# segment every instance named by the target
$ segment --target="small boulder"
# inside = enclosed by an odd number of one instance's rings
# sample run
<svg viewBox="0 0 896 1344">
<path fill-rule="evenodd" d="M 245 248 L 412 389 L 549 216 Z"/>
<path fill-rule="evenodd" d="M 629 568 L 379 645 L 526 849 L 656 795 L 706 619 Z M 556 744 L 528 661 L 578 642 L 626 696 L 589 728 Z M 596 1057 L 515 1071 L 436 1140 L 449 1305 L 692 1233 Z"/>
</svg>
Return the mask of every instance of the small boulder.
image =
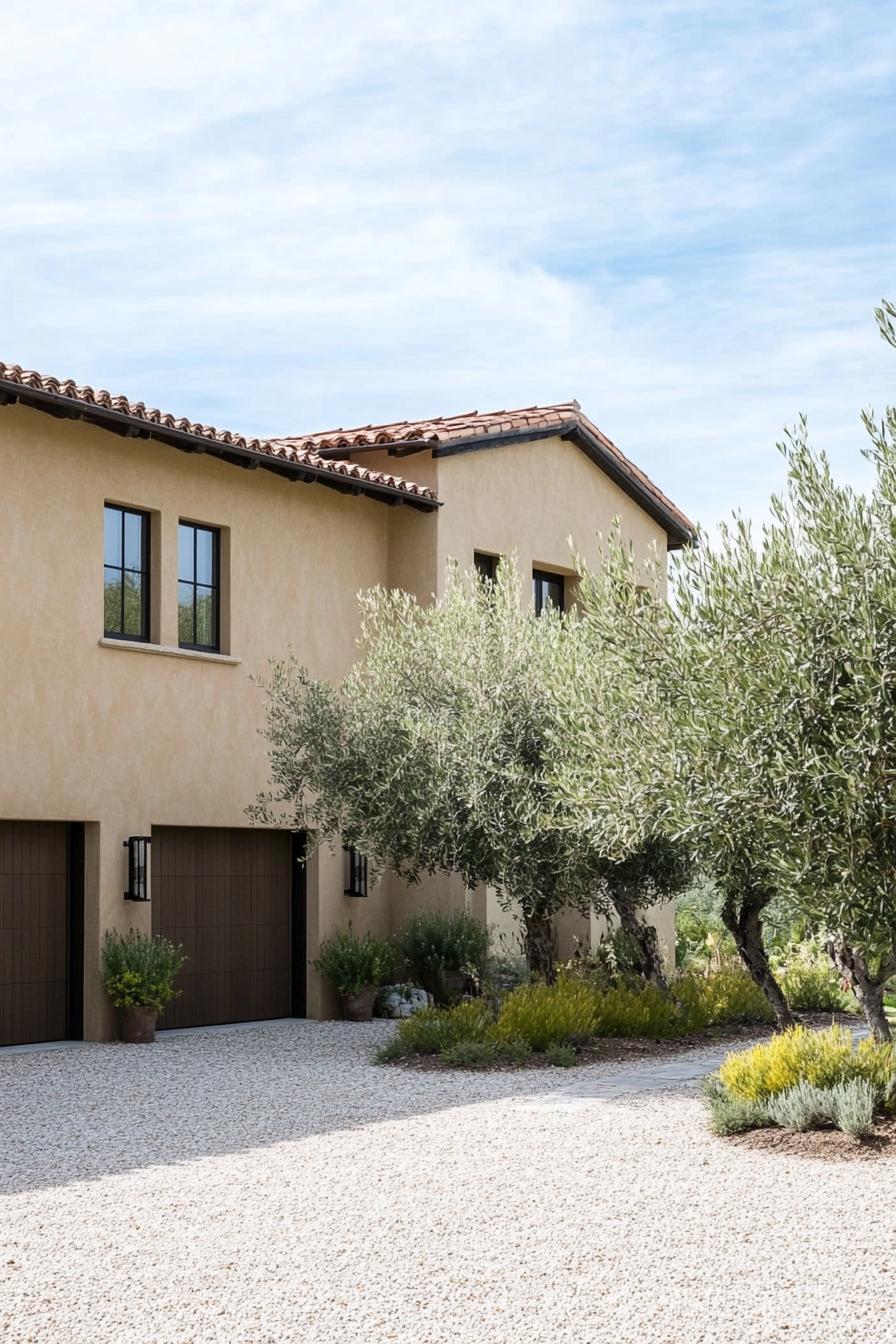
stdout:
<svg viewBox="0 0 896 1344">
<path fill-rule="evenodd" d="M 380 988 L 375 1002 L 374 1015 L 381 1018 L 394 1019 L 407 1018 L 427 1007 L 432 1001 L 432 997 L 423 989 L 409 984 L 386 985 Z"/>
</svg>

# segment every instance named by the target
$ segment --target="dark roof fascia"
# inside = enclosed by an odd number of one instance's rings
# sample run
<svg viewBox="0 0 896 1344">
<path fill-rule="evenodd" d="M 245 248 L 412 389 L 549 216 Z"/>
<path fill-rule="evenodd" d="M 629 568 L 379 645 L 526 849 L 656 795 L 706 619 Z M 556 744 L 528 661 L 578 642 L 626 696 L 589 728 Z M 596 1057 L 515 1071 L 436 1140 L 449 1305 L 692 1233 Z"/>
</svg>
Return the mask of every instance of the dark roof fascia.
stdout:
<svg viewBox="0 0 896 1344">
<path fill-rule="evenodd" d="M 678 520 L 616 456 L 599 439 L 575 419 L 548 427 L 533 429 L 519 429 L 457 441 L 436 447 L 433 452 L 434 457 L 445 457 L 472 452 L 498 445 L 557 437 L 573 443 L 663 528 L 667 535 L 667 550 L 675 550 L 694 541 L 694 536 Z"/>
<path fill-rule="evenodd" d="M 368 496 L 394 506 L 405 504 L 425 512 L 435 511 L 441 507 L 441 501 L 413 495 L 396 487 L 363 481 L 318 467 L 193 434 L 183 430 L 158 425 L 120 411 L 80 402 L 72 398 L 40 389 L 31 388 L 10 380 L 0 379 L 0 406 L 18 403 L 60 419 L 82 420 L 123 437 L 156 440 L 188 453 L 204 453 L 249 470 L 260 468 L 296 482 L 318 483 L 343 493 Z"/>
<path fill-rule="evenodd" d="M 434 440 L 405 440 L 401 441 L 354 445 L 348 444 L 338 447 L 317 447 L 310 449 L 323 459 L 347 460 L 361 454 L 386 451 L 387 455 L 395 457 L 409 456 L 434 447 Z"/>
<path fill-rule="evenodd" d="M 694 533 L 683 525 L 667 507 L 645 486 L 643 482 L 592 433 L 579 423 L 572 430 L 561 436 L 574 443 L 650 516 L 663 527 L 667 534 L 667 550 L 676 550 L 695 541 Z"/>
</svg>

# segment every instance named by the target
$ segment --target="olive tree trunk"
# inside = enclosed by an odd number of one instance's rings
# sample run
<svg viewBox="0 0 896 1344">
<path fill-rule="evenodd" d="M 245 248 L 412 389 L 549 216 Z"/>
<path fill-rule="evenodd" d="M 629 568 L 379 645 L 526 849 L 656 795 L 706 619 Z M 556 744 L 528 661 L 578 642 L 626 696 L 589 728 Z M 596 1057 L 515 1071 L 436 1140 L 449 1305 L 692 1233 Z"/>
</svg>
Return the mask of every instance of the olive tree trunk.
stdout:
<svg viewBox="0 0 896 1344">
<path fill-rule="evenodd" d="M 620 903 L 616 907 L 621 927 L 637 946 L 641 961 L 641 973 L 647 981 L 662 989 L 667 989 L 667 982 L 664 961 L 656 929 L 625 903 Z"/>
<path fill-rule="evenodd" d="M 885 983 L 896 972 L 896 955 L 883 956 L 876 975 L 871 972 L 861 951 L 842 942 L 829 941 L 825 946 L 835 968 L 845 979 L 858 1002 L 871 1030 L 874 1039 L 880 1042 L 889 1042 L 892 1038 L 891 1029 L 884 1010 L 883 994 Z"/>
<path fill-rule="evenodd" d="M 555 955 L 553 922 L 550 917 L 538 914 L 524 914 L 524 940 L 525 952 L 530 974 L 543 979 L 548 983 L 553 983 L 555 979 Z"/>
<path fill-rule="evenodd" d="M 785 1030 L 796 1025 L 783 992 L 771 970 L 763 939 L 761 914 L 772 898 L 770 893 L 749 890 L 746 894 L 734 894 L 726 896 L 721 909 L 722 921 L 734 939 L 737 950 L 750 976 L 767 997 L 774 1013 L 778 1030 Z"/>
</svg>

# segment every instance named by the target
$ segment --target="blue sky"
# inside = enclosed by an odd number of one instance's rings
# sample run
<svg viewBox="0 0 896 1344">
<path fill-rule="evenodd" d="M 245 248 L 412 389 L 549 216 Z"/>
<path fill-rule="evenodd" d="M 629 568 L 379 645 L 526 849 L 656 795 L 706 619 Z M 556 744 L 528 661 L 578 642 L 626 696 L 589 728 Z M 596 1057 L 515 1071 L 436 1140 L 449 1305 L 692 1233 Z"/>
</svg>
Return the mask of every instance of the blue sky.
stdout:
<svg viewBox="0 0 896 1344">
<path fill-rule="evenodd" d="M 896 298 L 896 189 L 892 145 L 896 96 L 896 7 L 874 3 L 730 3 L 489 0 L 298 3 L 294 0 L 46 3 L 4 17 L 2 236 L 0 359 L 107 387 L 199 420 L 258 435 L 578 398 L 593 419 L 688 511 L 710 527 L 735 506 L 758 517 L 782 473 L 774 442 L 802 410 L 843 477 L 863 482 L 861 407 L 892 401 L 896 360 L 878 336 L 871 311 L 883 296 Z"/>
</svg>

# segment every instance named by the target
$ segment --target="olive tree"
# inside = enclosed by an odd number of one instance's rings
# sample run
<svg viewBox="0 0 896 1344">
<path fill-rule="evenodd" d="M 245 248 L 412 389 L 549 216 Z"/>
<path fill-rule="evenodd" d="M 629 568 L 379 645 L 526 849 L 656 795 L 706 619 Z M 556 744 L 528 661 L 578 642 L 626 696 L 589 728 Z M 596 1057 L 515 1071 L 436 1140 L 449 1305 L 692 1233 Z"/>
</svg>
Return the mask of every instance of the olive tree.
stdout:
<svg viewBox="0 0 896 1344">
<path fill-rule="evenodd" d="M 576 618 L 548 610 L 538 618 L 520 609 L 520 575 L 512 563 L 502 563 L 493 582 L 452 570 L 443 600 L 423 605 L 404 592 L 375 589 L 361 597 L 360 659 L 338 687 L 313 678 L 292 659 L 274 665 L 267 689 L 267 726 L 273 787 L 254 811 L 267 819 L 284 813 L 319 839 L 343 840 L 413 884 L 425 873 L 456 871 L 468 885 L 493 884 L 504 904 L 519 904 L 529 967 L 550 979 L 553 973 L 554 915 L 566 907 L 618 917 L 638 936 L 651 978 L 662 979 L 662 960 L 638 911 L 638 890 L 630 869 L 614 888 L 616 868 L 585 833 L 562 823 L 563 798 L 554 784 L 556 689 L 568 667 L 569 643 L 578 639 Z M 674 867 L 665 853 L 654 868 L 641 856 L 643 902 L 654 901 L 674 877 Z"/>
<path fill-rule="evenodd" d="M 882 1002 L 883 984 L 896 970 L 896 435 L 896 412 L 890 408 L 879 423 L 867 416 L 875 477 L 867 497 L 834 481 L 828 462 L 809 445 L 804 420 L 781 446 L 787 465 L 786 489 L 771 501 L 769 521 L 757 532 L 738 518 L 712 543 L 684 550 L 674 570 L 671 603 L 645 600 L 634 559 L 616 546 L 600 574 L 585 575 L 583 590 L 592 645 L 613 648 L 620 739 L 625 741 L 625 772 L 607 771 L 603 749 L 590 761 L 586 737 L 576 738 L 563 774 L 571 805 L 584 815 L 603 807 L 602 827 L 631 815 L 648 815 L 688 845 L 722 891 L 722 915 L 751 974 L 767 993 L 782 1026 L 790 1020 L 786 1004 L 769 968 L 762 937 L 762 915 L 774 900 L 824 933 L 833 960 L 855 993 L 877 1038 L 890 1037 Z M 887 304 L 877 314 L 884 338 L 896 346 L 896 310 Z M 605 685 L 595 698 L 605 714 Z"/>
<path fill-rule="evenodd" d="M 733 616 L 720 577 L 729 564 L 703 548 L 689 550 L 678 566 L 671 601 L 666 602 L 659 557 L 638 560 L 615 534 L 607 539 L 601 567 L 581 574 L 585 633 L 577 675 L 568 679 L 565 703 L 566 721 L 586 724 L 577 734 L 561 728 L 560 783 L 577 826 L 594 829 L 605 851 L 626 854 L 652 838 L 669 837 L 711 876 L 722 897 L 721 915 L 750 974 L 768 997 L 781 1026 L 792 1022 L 787 1004 L 771 970 L 762 935 L 762 914 L 777 893 L 776 877 L 768 861 L 771 838 L 778 835 L 780 811 L 765 765 L 767 746 L 760 730 L 764 721 L 749 690 L 749 639 Z"/>
</svg>

